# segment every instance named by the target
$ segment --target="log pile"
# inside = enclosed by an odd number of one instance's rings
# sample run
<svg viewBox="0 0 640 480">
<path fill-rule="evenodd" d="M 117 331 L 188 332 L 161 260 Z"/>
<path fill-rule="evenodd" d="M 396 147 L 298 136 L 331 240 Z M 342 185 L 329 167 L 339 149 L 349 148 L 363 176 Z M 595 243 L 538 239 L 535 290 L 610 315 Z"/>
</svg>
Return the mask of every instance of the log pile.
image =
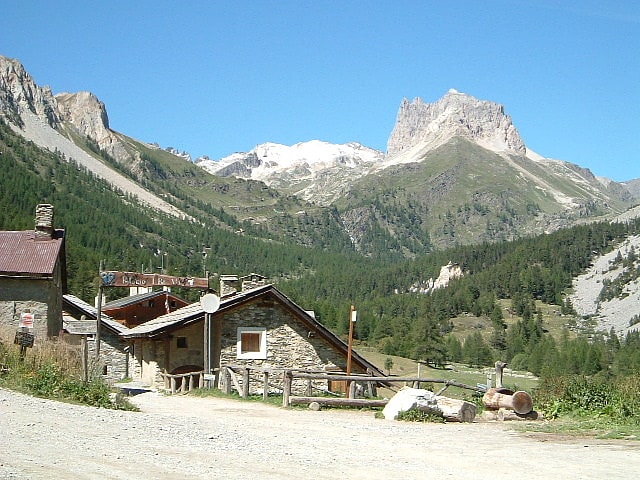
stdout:
<svg viewBox="0 0 640 480">
<path fill-rule="evenodd" d="M 533 410 L 533 401 L 531 397 L 527 392 L 521 391 L 514 392 L 508 389 L 504 388 L 502 383 L 503 371 L 507 364 L 498 360 L 495 365 L 496 371 L 496 387 L 488 389 L 483 396 L 483 403 L 488 410 L 483 414 L 483 418 L 487 419 L 504 421 L 507 420 L 535 420 L 539 418 L 538 413 Z"/>
</svg>

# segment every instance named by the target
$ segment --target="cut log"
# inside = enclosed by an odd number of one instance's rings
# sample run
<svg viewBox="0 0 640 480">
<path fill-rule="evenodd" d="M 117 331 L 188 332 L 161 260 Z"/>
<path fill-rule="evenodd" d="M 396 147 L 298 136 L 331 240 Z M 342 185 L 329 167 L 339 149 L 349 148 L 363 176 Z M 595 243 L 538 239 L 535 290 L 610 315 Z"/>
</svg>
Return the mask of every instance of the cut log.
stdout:
<svg viewBox="0 0 640 480">
<path fill-rule="evenodd" d="M 486 407 L 495 409 L 504 408 L 512 409 L 519 414 L 527 414 L 533 410 L 533 402 L 531 397 L 527 392 L 519 391 L 512 394 L 505 393 L 503 389 L 491 388 L 483 395 L 483 402 Z"/>
<path fill-rule="evenodd" d="M 444 396 L 436 396 L 437 404 L 437 408 L 448 421 L 461 422 L 473 422 L 475 418 L 477 409 L 473 403 Z"/>
<path fill-rule="evenodd" d="M 501 408 L 497 410 L 485 410 L 482 414 L 482 419 L 488 421 L 524 421 L 543 420 L 543 414 L 534 410 L 526 414 L 519 414 L 509 409 Z"/>
</svg>

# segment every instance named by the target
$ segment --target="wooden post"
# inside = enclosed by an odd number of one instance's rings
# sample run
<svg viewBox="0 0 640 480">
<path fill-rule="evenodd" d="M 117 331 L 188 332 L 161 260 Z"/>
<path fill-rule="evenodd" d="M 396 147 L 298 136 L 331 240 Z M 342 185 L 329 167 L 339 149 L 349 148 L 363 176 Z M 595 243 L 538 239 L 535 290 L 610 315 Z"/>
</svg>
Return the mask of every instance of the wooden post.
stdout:
<svg viewBox="0 0 640 480">
<path fill-rule="evenodd" d="M 357 317 L 357 313 L 354 306 L 352 304 L 350 309 L 349 324 L 349 333 L 348 344 L 347 361 L 346 372 L 347 376 L 351 375 L 352 350 L 353 346 L 353 338 L 354 324 Z M 350 384 L 352 383 L 348 379 L 346 385 L 347 395 L 350 399 L 351 391 Z"/>
<path fill-rule="evenodd" d="M 283 407 L 290 407 L 290 401 L 292 385 L 292 372 L 289 370 L 285 370 L 283 374 Z"/>
<path fill-rule="evenodd" d="M 102 277 L 99 275 L 99 281 L 98 296 L 96 308 L 97 309 L 96 320 L 95 350 L 95 358 L 99 359 L 100 354 L 101 334 L 101 311 L 102 307 L 103 285 Z M 99 267 L 99 273 L 103 271 L 104 265 L 101 259 Z"/>
<path fill-rule="evenodd" d="M 268 382 L 269 378 L 269 372 L 265 371 L 263 373 L 263 399 L 264 401 L 268 400 L 269 390 L 269 386 Z"/>
<path fill-rule="evenodd" d="M 88 344 L 87 335 L 82 335 L 82 360 L 83 382 L 87 383 L 89 379 L 88 351 Z"/>
<path fill-rule="evenodd" d="M 242 392 L 241 396 L 245 399 L 249 397 L 249 388 L 250 376 L 250 372 L 249 368 L 245 367 L 243 370 Z"/>
<path fill-rule="evenodd" d="M 224 373 L 225 377 L 224 388 L 224 393 L 228 395 L 230 395 L 232 390 L 231 387 L 232 382 L 231 377 L 231 371 L 229 367 L 226 367 Z"/>
<path fill-rule="evenodd" d="M 356 392 L 357 382 L 354 381 L 350 383 L 349 387 L 348 398 L 353 399 L 357 398 L 356 397 Z"/>
<path fill-rule="evenodd" d="M 503 388 L 503 371 L 504 369 L 507 365 L 507 363 L 500 361 L 496 361 L 495 363 L 496 379 L 496 388 Z"/>
</svg>

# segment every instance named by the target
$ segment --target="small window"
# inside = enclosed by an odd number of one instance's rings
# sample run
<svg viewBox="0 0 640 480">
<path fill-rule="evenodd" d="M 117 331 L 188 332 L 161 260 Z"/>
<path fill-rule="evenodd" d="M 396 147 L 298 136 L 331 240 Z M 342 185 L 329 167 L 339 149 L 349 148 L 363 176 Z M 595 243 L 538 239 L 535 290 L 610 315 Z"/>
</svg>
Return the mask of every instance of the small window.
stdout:
<svg viewBox="0 0 640 480">
<path fill-rule="evenodd" d="M 266 338 L 266 328 L 255 327 L 238 327 L 237 348 L 237 359 L 267 359 Z"/>
<path fill-rule="evenodd" d="M 188 346 L 187 337 L 177 337 L 177 348 L 188 348 Z"/>
<path fill-rule="evenodd" d="M 103 365 L 102 374 L 104 376 L 108 375 L 108 369 L 107 365 Z"/>
</svg>

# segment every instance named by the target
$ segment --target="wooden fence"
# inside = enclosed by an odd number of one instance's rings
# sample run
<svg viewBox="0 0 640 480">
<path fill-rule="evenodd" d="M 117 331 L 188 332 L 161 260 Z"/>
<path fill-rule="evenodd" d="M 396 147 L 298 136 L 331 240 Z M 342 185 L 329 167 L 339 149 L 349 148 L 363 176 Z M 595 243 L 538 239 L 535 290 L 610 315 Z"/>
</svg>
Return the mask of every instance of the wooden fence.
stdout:
<svg viewBox="0 0 640 480">
<path fill-rule="evenodd" d="M 393 390 L 395 384 L 410 385 L 415 388 L 420 388 L 421 384 L 443 384 L 443 387 L 435 394 L 439 395 L 450 386 L 482 392 L 486 390 L 480 386 L 471 386 L 453 380 L 432 378 L 383 376 L 379 377 L 367 375 L 348 375 L 338 372 L 331 372 L 227 365 L 221 368 L 220 389 L 228 395 L 235 389 L 242 398 L 247 398 L 250 394 L 252 383 L 261 385 L 263 400 L 267 400 L 271 390 L 282 394 L 282 405 L 286 407 L 297 404 L 308 404 L 315 402 L 321 405 L 335 405 L 359 407 L 383 407 L 389 400 L 376 398 L 376 389 L 381 386 L 385 386 Z M 195 388 L 203 388 L 205 384 L 204 373 L 200 371 L 181 374 L 162 374 L 165 382 L 165 388 L 173 393 L 185 393 Z M 345 382 L 348 388 L 348 394 L 346 398 L 326 388 L 318 388 L 318 382 Z M 292 394 L 295 383 L 306 384 L 306 395 L 302 396 Z M 318 391 L 323 395 L 313 395 Z"/>
<path fill-rule="evenodd" d="M 161 374 L 164 380 L 164 387 L 166 390 L 170 390 L 171 394 L 179 393 L 183 394 L 196 388 L 204 388 L 204 371 L 198 371 L 196 372 L 190 372 L 182 374 L 173 374 L 163 373 Z"/>
<path fill-rule="evenodd" d="M 437 394 L 439 395 L 450 386 L 484 392 L 482 387 L 463 384 L 454 380 L 414 377 L 401 377 L 360 375 L 291 369 L 282 369 L 240 366 L 225 366 L 223 370 L 221 390 L 230 395 L 234 388 L 243 399 L 249 397 L 251 382 L 261 383 L 263 399 L 267 400 L 270 390 L 276 390 L 282 393 L 282 404 L 286 407 L 296 404 L 308 404 L 314 402 L 324 405 L 339 405 L 359 407 L 381 407 L 388 403 L 386 399 L 375 399 L 377 387 L 382 386 L 394 389 L 394 384 L 408 384 L 415 388 L 420 388 L 421 384 L 429 383 L 444 384 Z M 349 393 L 346 398 L 337 393 L 317 386 L 318 381 L 337 382 L 346 382 Z M 299 383 L 306 383 L 306 396 L 292 395 L 293 387 L 297 379 Z M 275 384 L 270 381 L 277 378 L 282 381 Z M 318 391 L 323 395 L 313 395 Z"/>
</svg>

